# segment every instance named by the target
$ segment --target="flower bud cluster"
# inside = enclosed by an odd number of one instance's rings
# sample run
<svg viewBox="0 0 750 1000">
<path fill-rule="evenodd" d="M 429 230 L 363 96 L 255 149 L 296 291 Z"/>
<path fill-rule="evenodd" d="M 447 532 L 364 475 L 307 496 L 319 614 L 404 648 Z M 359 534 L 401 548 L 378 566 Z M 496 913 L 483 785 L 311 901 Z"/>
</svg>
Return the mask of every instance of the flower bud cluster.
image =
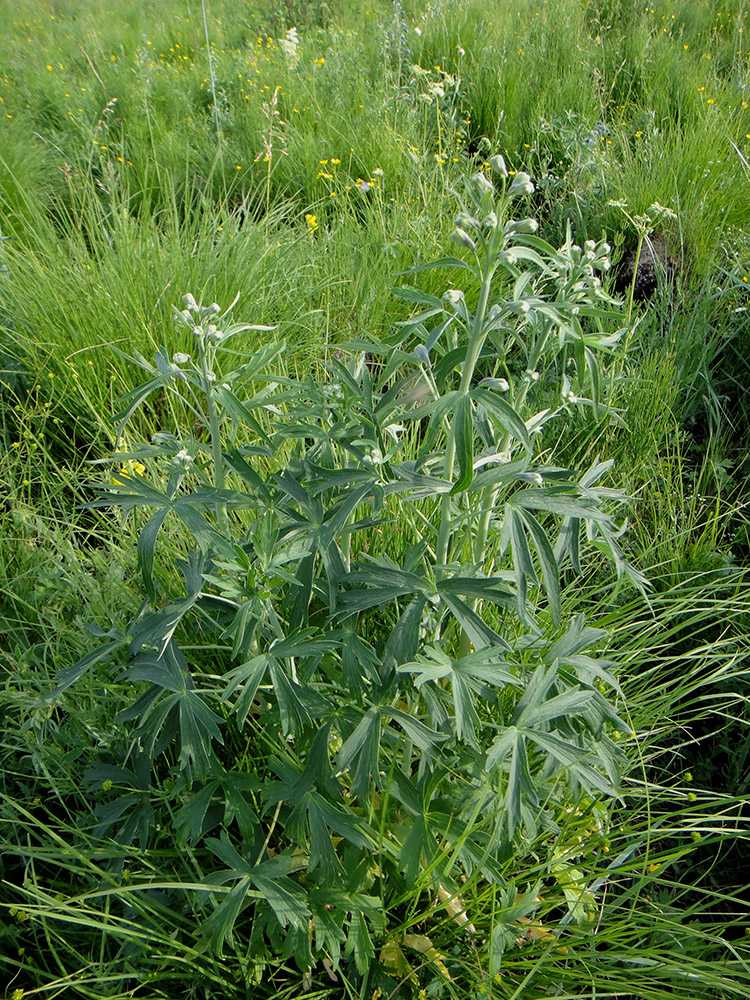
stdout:
<svg viewBox="0 0 750 1000">
<path fill-rule="evenodd" d="M 188 472 L 193 463 L 194 459 L 184 447 L 174 455 L 171 461 L 173 466 L 182 473 Z"/>
<path fill-rule="evenodd" d="M 210 322 L 221 314 L 221 308 L 216 302 L 206 306 L 198 305 L 192 294 L 188 293 L 182 298 L 186 308 L 182 310 L 174 309 L 174 321 L 179 325 L 183 325 L 192 331 L 197 338 L 211 345 L 217 345 L 223 339 L 224 334 L 215 323 Z"/>
<path fill-rule="evenodd" d="M 535 189 L 534 185 L 529 175 L 523 171 L 519 171 L 515 175 L 509 191 L 510 196 L 519 195 L 531 195 Z"/>
<path fill-rule="evenodd" d="M 323 386 L 322 391 L 324 400 L 326 404 L 331 405 L 341 401 L 344 399 L 344 394 L 340 384 L 338 383 L 331 383 L 333 384 Z"/>
</svg>

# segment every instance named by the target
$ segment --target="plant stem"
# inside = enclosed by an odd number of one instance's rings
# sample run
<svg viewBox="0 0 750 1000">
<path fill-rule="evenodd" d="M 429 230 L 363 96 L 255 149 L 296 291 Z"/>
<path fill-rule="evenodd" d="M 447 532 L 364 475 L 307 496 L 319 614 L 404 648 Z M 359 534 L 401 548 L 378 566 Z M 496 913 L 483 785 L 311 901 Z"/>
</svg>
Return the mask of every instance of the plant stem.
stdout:
<svg viewBox="0 0 750 1000">
<path fill-rule="evenodd" d="M 209 361 L 206 351 L 201 342 L 199 353 L 201 368 L 203 376 L 207 415 L 211 440 L 211 447 L 214 470 L 214 484 L 217 490 L 223 490 L 225 485 L 225 476 L 220 431 L 220 422 L 213 391 L 213 383 L 210 373 Z M 229 526 L 226 505 L 222 503 L 218 509 L 217 519 L 220 530 L 226 532 Z"/>
<path fill-rule="evenodd" d="M 483 278 L 477 310 L 475 314 L 459 388 L 460 393 L 468 393 L 485 338 L 484 323 L 494 272 L 491 262 L 486 258 Z M 442 578 L 447 560 L 452 527 L 451 510 L 451 495 L 447 493 L 442 496 L 440 526 L 436 551 L 436 574 L 438 579 Z M 453 477 L 456 450 L 455 425 L 452 425 L 448 435 L 444 465 L 444 480 L 451 481 Z"/>
</svg>

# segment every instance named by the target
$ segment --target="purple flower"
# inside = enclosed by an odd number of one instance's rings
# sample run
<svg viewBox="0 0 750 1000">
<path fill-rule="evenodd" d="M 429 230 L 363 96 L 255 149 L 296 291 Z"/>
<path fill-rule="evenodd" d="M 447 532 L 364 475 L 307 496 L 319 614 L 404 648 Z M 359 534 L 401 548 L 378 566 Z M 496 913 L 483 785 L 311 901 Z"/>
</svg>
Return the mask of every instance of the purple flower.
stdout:
<svg viewBox="0 0 750 1000">
<path fill-rule="evenodd" d="M 369 192 L 371 188 L 371 184 L 365 180 L 361 180 L 358 186 L 359 192 L 365 193 Z"/>
</svg>

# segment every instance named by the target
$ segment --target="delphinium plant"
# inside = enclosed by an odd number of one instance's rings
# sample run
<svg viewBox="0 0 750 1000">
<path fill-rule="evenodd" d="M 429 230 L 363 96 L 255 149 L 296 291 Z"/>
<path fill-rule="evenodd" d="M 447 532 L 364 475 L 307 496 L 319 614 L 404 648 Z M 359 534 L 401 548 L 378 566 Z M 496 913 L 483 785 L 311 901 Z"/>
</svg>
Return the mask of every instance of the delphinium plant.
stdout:
<svg viewBox="0 0 750 1000">
<path fill-rule="evenodd" d="M 608 462 L 573 471 L 550 464 L 544 445 L 547 429 L 579 409 L 602 413 L 600 359 L 616 348 L 622 311 L 603 289 L 599 275 L 609 264 L 605 242 L 554 248 L 536 236 L 537 222 L 509 214 L 534 188 L 527 174 L 509 176 L 501 156 L 492 158 L 495 182 L 481 172 L 467 181 L 452 239 L 463 253 L 412 268 L 412 275 L 437 268 L 467 279 L 440 297 L 404 286 L 397 293 L 417 310 L 385 341 L 367 337 L 342 347 L 315 377 L 298 381 L 270 371 L 282 345 L 271 344 L 234 369 L 233 337 L 249 327 L 188 294 L 174 319 L 192 335 L 193 352 L 132 358 L 148 375 L 117 417 L 122 433 L 139 407 L 157 391 L 178 396 L 188 429 L 171 429 L 113 458 L 119 470 L 89 505 L 141 517 L 138 556 L 145 600 L 130 622 L 110 628 L 99 646 L 62 674 L 52 697 L 58 699 L 89 670 L 128 685 L 132 695 L 118 718 L 127 739 L 104 749 L 87 782 L 123 793 L 102 812 L 99 834 L 147 848 L 152 827 L 169 821 L 199 873 L 184 893 L 202 892 L 205 942 L 217 951 L 232 946 L 257 970 L 272 956 L 294 959 L 308 984 L 324 965 L 332 977 L 342 974 L 368 997 L 387 972 L 416 983 L 404 949 L 416 952 L 437 982 L 450 983 L 450 961 L 431 946 L 431 927 L 448 922 L 479 967 L 496 974 L 505 947 L 539 905 L 538 886 L 516 894 L 512 859 L 536 844 L 554 841 L 562 816 L 582 807 L 594 838 L 620 780 L 618 685 L 608 663 L 595 653 L 605 633 L 562 614 L 561 587 L 597 552 L 641 588 L 645 583 L 624 557 L 613 512 L 622 495 L 603 484 Z M 578 883 L 570 847 L 557 852 L 551 871 L 569 904 L 568 921 L 587 922 L 596 911 L 595 889 Z M 494 886 L 490 919 L 471 911 L 471 898 Z M 167 569 L 178 546 L 181 588 Z"/>
</svg>

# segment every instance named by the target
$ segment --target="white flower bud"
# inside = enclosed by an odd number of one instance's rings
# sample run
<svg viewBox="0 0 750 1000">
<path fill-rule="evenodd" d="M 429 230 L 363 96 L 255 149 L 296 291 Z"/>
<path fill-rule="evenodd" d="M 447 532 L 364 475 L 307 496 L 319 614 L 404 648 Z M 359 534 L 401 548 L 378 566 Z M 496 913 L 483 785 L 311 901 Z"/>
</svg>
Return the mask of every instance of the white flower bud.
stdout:
<svg viewBox="0 0 750 1000">
<path fill-rule="evenodd" d="M 479 220 L 467 213 L 462 211 L 457 214 L 454 221 L 456 226 L 464 230 L 471 228 L 479 229 L 480 225 Z"/>
<path fill-rule="evenodd" d="M 584 244 L 584 248 L 585 252 L 589 253 L 593 253 L 596 249 L 596 245 L 595 241 L 591 240 L 587 240 Z"/>
<path fill-rule="evenodd" d="M 500 392 L 507 392 L 509 389 L 509 382 L 504 378 L 500 378 L 488 377 L 481 380 L 479 384 L 481 386 L 486 386 Z"/>
<path fill-rule="evenodd" d="M 187 364 L 190 360 L 190 355 L 178 352 L 172 355 L 172 360 L 176 365 L 180 365 Z"/>
<path fill-rule="evenodd" d="M 530 177 L 527 173 L 520 171 L 516 173 L 509 191 L 510 195 L 529 195 L 533 193 L 535 189 Z"/>
<path fill-rule="evenodd" d="M 188 453 L 187 449 L 183 448 L 174 455 L 172 459 L 172 464 L 179 470 L 184 472 L 188 471 L 194 460 L 192 456 Z"/>
<path fill-rule="evenodd" d="M 175 323 L 179 323 L 181 322 L 187 326 L 193 326 L 194 322 L 192 315 L 187 309 L 181 311 L 174 308 L 174 313 L 173 318 Z"/>
<path fill-rule="evenodd" d="M 523 220 L 509 220 L 505 227 L 504 232 L 507 234 L 513 233 L 520 234 L 528 234 L 535 233 L 538 229 L 538 222 L 532 218 L 528 218 Z"/>
<path fill-rule="evenodd" d="M 493 192 L 493 185 L 483 173 L 477 173 L 471 177 L 470 182 L 474 190 L 480 195 L 484 195 Z"/>
<path fill-rule="evenodd" d="M 453 289 L 448 289 L 443 296 L 443 300 L 454 307 L 463 302 L 464 298 L 464 291 Z"/>
<path fill-rule="evenodd" d="M 188 310 L 193 311 L 197 311 L 198 306 L 192 294 L 188 292 L 182 299 L 186 306 Z"/>
<path fill-rule="evenodd" d="M 489 161 L 492 169 L 498 174 L 504 178 L 508 178 L 508 171 L 504 159 L 502 155 L 497 154 L 491 157 Z"/>
<path fill-rule="evenodd" d="M 456 230 L 451 234 L 450 239 L 459 246 L 468 248 L 476 252 L 476 245 L 466 231 L 460 228 L 456 228 Z"/>
<path fill-rule="evenodd" d="M 484 219 L 482 223 L 483 227 L 490 229 L 496 229 L 498 224 L 498 219 L 497 214 L 493 211 L 488 214 Z"/>
</svg>

